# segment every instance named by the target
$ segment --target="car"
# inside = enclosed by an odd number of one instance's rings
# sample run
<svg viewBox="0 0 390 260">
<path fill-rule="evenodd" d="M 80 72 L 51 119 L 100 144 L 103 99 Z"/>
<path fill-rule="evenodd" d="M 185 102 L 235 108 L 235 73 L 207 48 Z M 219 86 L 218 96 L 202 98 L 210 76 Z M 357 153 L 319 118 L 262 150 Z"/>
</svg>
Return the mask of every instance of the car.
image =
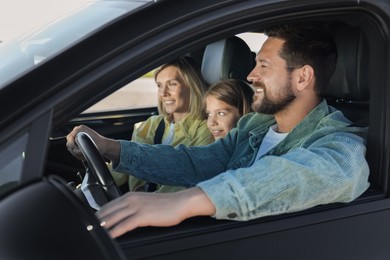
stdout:
<svg viewBox="0 0 390 260">
<path fill-rule="evenodd" d="M 0 200 L 0 259 L 212 259 L 390 259 L 390 249 L 387 239 L 390 233 L 390 201 L 389 196 L 390 170 L 390 93 L 390 4 L 388 0 L 297 0 L 293 1 L 271 0 L 199 0 L 195 1 L 163 0 L 112 1 L 108 0 L 98 0 L 87 2 L 67 15 L 22 38 L 2 43 L 0 47 Z M 100 225 L 91 208 L 81 198 L 76 191 L 86 170 L 84 164 L 73 157 L 66 149 L 66 136 L 75 125 L 84 124 L 109 137 L 117 139 L 130 139 L 134 124 L 158 113 L 154 99 L 141 104 L 134 103 L 153 95 L 153 80 L 145 76 L 159 66 L 174 58 L 189 55 L 197 61 L 208 83 L 227 78 L 244 79 L 253 66 L 255 51 L 241 35 L 245 33 L 261 37 L 266 26 L 299 21 L 319 21 L 327 23 L 335 38 L 338 50 L 338 63 L 325 96 L 329 103 L 342 111 L 356 125 L 368 127 L 367 148 L 366 156 L 370 169 L 370 188 L 353 202 L 322 205 L 303 211 L 245 221 L 216 220 L 211 217 L 197 217 L 189 219 L 176 226 L 163 228 L 151 227 L 138 228 L 114 240 Z M 106 108 L 101 102 L 115 100 L 125 92 L 130 94 L 123 107 Z"/>
</svg>

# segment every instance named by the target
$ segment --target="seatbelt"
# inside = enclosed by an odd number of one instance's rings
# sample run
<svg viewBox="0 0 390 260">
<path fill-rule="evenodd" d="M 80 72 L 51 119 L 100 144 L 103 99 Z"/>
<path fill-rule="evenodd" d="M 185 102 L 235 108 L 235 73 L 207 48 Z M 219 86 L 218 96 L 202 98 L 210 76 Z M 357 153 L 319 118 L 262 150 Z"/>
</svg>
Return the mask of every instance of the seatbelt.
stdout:
<svg viewBox="0 0 390 260">
<path fill-rule="evenodd" d="M 154 138 L 154 144 L 160 144 L 162 143 L 162 139 L 165 128 L 165 124 L 164 119 L 162 119 L 159 124 L 156 130 L 156 132 Z"/>
<path fill-rule="evenodd" d="M 156 130 L 156 132 L 154 138 L 154 144 L 160 144 L 162 143 L 162 139 L 165 128 L 165 124 L 164 119 L 163 117 Z M 146 182 L 144 186 L 144 190 L 147 192 L 153 192 L 157 190 L 157 184 L 155 183 L 150 182 Z"/>
</svg>

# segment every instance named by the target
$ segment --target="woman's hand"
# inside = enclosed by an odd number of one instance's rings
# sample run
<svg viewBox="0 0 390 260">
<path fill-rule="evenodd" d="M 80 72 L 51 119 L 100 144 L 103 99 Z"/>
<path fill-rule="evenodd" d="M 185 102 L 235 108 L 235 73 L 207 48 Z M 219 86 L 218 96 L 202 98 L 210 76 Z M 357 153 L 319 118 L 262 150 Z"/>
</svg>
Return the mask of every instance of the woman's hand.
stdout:
<svg viewBox="0 0 390 260">
<path fill-rule="evenodd" d="M 209 216 L 215 214 L 215 207 L 204 192 L 199 188 L 193 188 L 174 193 L 154 193 L 130 192 L 105 205 L 97 212 L 97 216 L 101 221 L 101 225 L 107 229 L 111 237 L 115 238 L 125 233 L 138 227 L 153 226 L 163 227 L 176 225 L 188 218 L 195 216 Z"/>
</svg>

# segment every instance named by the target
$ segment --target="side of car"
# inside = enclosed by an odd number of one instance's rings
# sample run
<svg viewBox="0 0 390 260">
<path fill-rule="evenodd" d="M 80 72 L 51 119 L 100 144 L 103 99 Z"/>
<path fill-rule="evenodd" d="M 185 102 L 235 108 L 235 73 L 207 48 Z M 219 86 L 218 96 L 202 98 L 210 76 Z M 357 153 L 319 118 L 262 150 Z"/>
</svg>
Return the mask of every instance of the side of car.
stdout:
<svg viewBox="0 0 390 260">
<path fill-rule="evenodd" d="M 83 252 L 96 243 L 104 244 L 103 260 L 110 253 L 119 258 L 123 252 L 128 258 L 177 259 L 186 257 L 203 258 L 216 255 L 220 258 L 262 257 L 266 259 L 282 259 L 288 257 L 298 259 L 384 259 L 390 255 L 386 239 L 390 233 L 390 202 L 388 198 L 389 168 L 388 134 L 389 120 L 387 113 L 390 99 L 388 92 L 390 81 L 388 70 L 390 62 L 389 48 L 390 8 L 387 1 L 204 1 L 188 2 L 172 0 L 159 2 L 135 13 L 122 17 L 84 40 L 25 76 L 9 84 L 17 89 L 25 90 L 27 85 L 32 84 L 42 91 L 41 96 L 31 94 L 38 102 L 34 105 L 22 107 L 11 117 L 6 115 L 1 125 L 0 152 L 4 157 L 19 147 L 27 154 L 20 174 L 23 185 L 16 191 L 11 190 L 0 202 L 0 206 L 6 211 L 13 207 L 12 215 L 0 214 L 0 224 L 10 224 L 1 243 L 8 244 L 21 238 L 17 234 L 10 241 L 6 240 L 20 220 L 12 221 L 12 216 L 18 215 L 21 201 L 28 194 L 34 199 L 23 214 L 28 214 L 41 202 L 39 207 L 48 214 L 38 214 L 22 227 L 27 231 L 21 244 L 24 248 L 31 239 L 30 233 L 39 231 L 28 226 L 33 220 L 43 226 L 45 222 L 43 216 L 55 218 L 60 224 L 70 220 L 83 230 L 74 228 L 67 232 L 57 229 L 59 240 L 66 241 L 73 234 L 89 237 L 80 223 L 90 223 L 94 231 L 89 247 L 77 248 Z M 70 181 L 75 179 L 76 173 L 84 167 L 66 152 L 64 135 L 76 124 L 85 123 L 107 136 L 126 139 L 130 137 L 133 124 L 157 112 L 155 108 L 148 108 L 124 111 L 78 115 L 78 114 L 117 89 L 170 59 L 196 51 L 215 41 L 243 32 L 252 31 L 260 32 L 268 25 L 288 22 L 318 20 L 328 22 L 334 31 L 339 50 L 339 64 L 327 95 L 329 102 L 342 110 L 358 124 L 369 126 L 367 157 L 371 172 L 370 177 L 371 187 L 362 197 L 349 204 L 325 205 L 302 212 L 264 218 L 246 222 L 219 221 L 206 217 L 190 219 L 173 228 L 142 228 L 128 233 L 115 241 L 110 240 L 90 213 L 82 207 L 61 182 L 48 176 L 60 175 Z M 16 96 L 16 90 L 9 90 L 0 100 Z M 41 254 L 52 244 L 42 236 L 44 243 Z M 67 210 L 67 214 L 54 214 L 61 206 Z M 59 75 L 58 68 L 68 67 Z M 41 175 L 45 175 L 43 180 L 36 179 Z"/>
</svg>

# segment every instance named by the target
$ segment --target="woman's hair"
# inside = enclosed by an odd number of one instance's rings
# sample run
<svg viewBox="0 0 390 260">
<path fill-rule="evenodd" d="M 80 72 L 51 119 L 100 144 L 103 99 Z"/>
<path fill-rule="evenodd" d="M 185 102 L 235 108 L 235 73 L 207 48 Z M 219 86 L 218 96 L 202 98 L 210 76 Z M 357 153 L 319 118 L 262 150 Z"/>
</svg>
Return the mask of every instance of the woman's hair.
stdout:
<svg viewBox="0 0 390 260">
<path fill-rule="evenodd" d="M 203 108 L 203 96 L 207 86 L 198 67 L 193 59 L 187 56 L 166 63 L 154 71 L 154 78 L 156 82 L 159 73 L 166 68 L 170 66 L 176 67 L 178 69 L 179 73 L 183 79 L 185 84 L 189 87 L 190 91 L 190 99 L 189 106 L 188 117 L 194 119 L 201 119 L 205 118 L 205 112 Z M 168 120 L 172 120 L 173 115 L 167 114 L 164 110 L 162 105 L 162 101 L 158 100 L 158 109 L 160 114 L 164 115 Z"/>
<path fill-rule="evenodd" d="M 212 85 L 205 94 L 204 103 L 207 97 L 211 95 L 215 97 L 219 100 L 237 108 L 241 116 L 246 114 L 252 112 L 251 106 L 253 99 L 254 92 L 250 85 L 245 82 L 241 80 L 233 79 L 226 80 L 222 80 Z"/>
</svg>

